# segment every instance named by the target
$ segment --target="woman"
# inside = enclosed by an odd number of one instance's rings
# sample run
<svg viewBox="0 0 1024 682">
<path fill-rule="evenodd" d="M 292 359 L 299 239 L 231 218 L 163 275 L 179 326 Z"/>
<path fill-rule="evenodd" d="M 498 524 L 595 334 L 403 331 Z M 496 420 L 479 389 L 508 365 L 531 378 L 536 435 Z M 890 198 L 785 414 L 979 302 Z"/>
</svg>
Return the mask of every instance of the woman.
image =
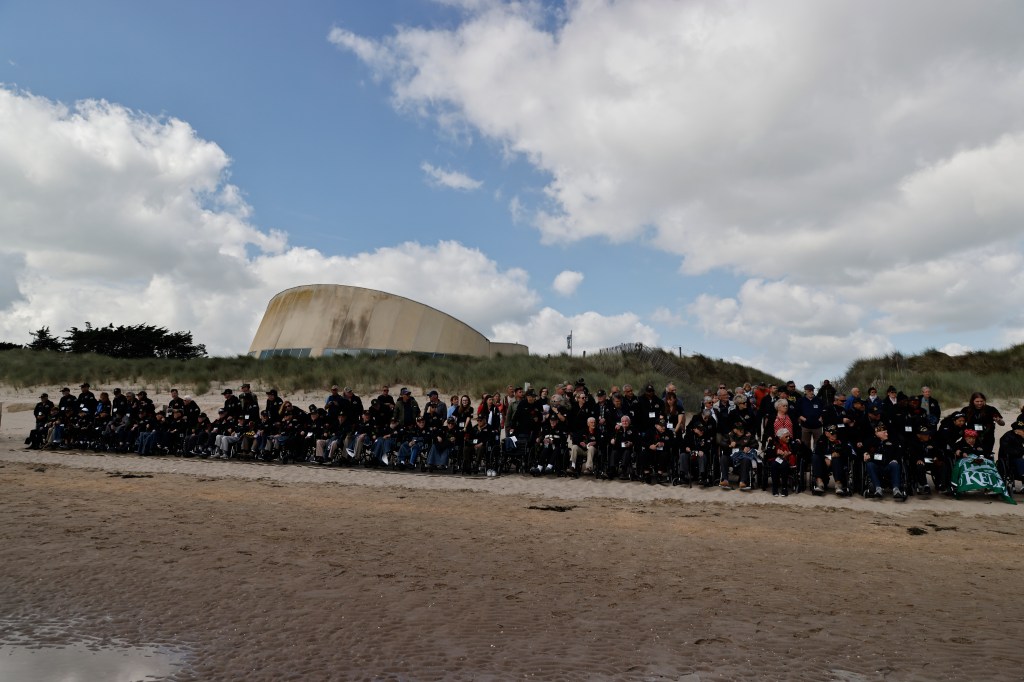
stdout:
<svg viewBox="0 0 1024 682">
<path fill-rule="evenodd" d="M 792 420 L 788 415 L 789 407 L 789 401 L 785 399 L 780 399 L 775 402 L 776 412 L 773 423 L 768 435 L 773 434 L 778 434 L 780 430 L 784 429 L 790 434 L 794 434 L 794 428 Z"/>
<path fill-rule="evenodd" d="M 667 428 L 680 436 L 684 432 L 685 426 L 685 415 L 681 401 L 675 393 L 670 392 L 666 394 L 665 401 L 665 415 Z"/>
<path fill-rule="evenodd" d="M 776 433 L 774 445 L 774 451 L 768 453 L 769 467 L 773 497 L 788 497 L 788 480 L 790 469 L 796 466 L 797 458 L 791 447 L 792 432 L 785 428 L 780 428 Z"/>
<path fill-rule="evenodd" d="M 971 395 L 969 404 L 961 411 L 966 418 L 967 428 L 978 432 L 978 443 L 986 453 L 991 454 L 994 449 L 995 437 L 995 424 L 1002 426 L 1006 424 L 1000 413 L 995 407 L 988 405 L 986 396 L 980 392 L 976 392 Z"/>
</svg>

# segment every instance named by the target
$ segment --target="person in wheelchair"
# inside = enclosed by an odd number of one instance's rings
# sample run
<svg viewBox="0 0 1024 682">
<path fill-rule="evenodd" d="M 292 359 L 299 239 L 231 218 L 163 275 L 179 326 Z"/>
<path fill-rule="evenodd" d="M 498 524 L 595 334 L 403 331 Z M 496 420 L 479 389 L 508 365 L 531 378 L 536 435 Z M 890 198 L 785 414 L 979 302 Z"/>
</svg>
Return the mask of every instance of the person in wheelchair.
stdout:
<svg viewBox="0 0 1024 682">
<path fill-rule="evenodd" d="M 476 473 L 482 463 L 485 467 L 487 477 L 496 477 L 497 465 L 493 460 L 493 452 L 496 448 L 499 434 L 488 422 L 488 416 L 485 412 L 477 415 L 475 425 L 466 429 L 466 450 L 468 454 L 472 450 L 472 461 L 470 468 L 472 473 Z"/>
<path fill-rule="evenodd" d="M 673 432 L 666 428 L 666 424 L 663 418 L 655 420 L 653 428 L 639 457 L 638 468 L 646 483 L 651 484 L 655 483 L 655 472 L 660 480 L 664 476 L 671 458 L 674 436 Z"/>
<path fill-rule="evenodd" d="M 874 488 L 874 496 L 880 499 L 883 495 L 882 476 L 887 473 L 892 486 L 894 499 L 902 501 L 906 499 L 906 495 L 901 486 L 901 462 L 903 453 L 898 443 L 889 437 L 888 428 L 883 422 L 875 426 L 875 439 L 863 456 L 868 475 Z"/>
<path fill-rule="evenodd" d="M 939 492 L 945 492 L 949 490 L 951 472 L 943 450 L 934 440 L 931 427 L 927 424 L 919 424 L 916 428 L 915 437 L 907 442 L 907 448 L 908 460 L 912 469 L 911 475 L 914 481 L 917 494 L 928 495 L 931 491 L 926 475 L 930 472 Z"/>
<path fill-rule="evenodd" d="M 815 495 L 823 495 L 826 491 L 830 473 L 835 482 L 835 493 L 840 496 L 847 496 L 851 494 L 849 482 L 849 475 L 854 454 L 849 444 L 842 441 L 839 436 L 839 428 L 835 425 L 831 425 L 825 428 L 825 437 L 819 441 L 815 448 L 812 460 L 812 474 L 814 478 L 814 485 L 811 492 Z"/>
<path fill-rule="evenodd" d="M 1001 436 L 999 443 L 999 460 L 1004 463 L 1004 475 L 1009 486 L 1015 480 L 1022 483 L 1013 490 L 1017 494 L 1024 494 L 1024 420 L 1018 419 L 1011 426 L 1010 430 Z"/>
<path fill-rule="evenodd" d="M 683 436 L 680 445 L 677 473 L 677 482 L 684 480 L 689 483 L 692 476 L 691 472 L 695 469 L 699 483 L 704 486 L 711 486 L 713 462 L 712 457 L 715 444 L 713 438 L 707 434 L 704 423 L 700 421 L 692 421 Z"/>
<path fill-rule="evenodd" d="M 765 459 L 768 463 L 773 497 L 788 497 L 790 475 L 798 467 L 798 456 L 793 447 L 792 434 L 787 428 L 781 428 L 776 432 L 775 437 L 769 441 L 765 453 Z"/>
<path fill-rule="evenodd" d="M 745 424 L 741 421 L 737 421 L 724 439 L 725 446 L 720 456 L 720 487 L 724 489 L 732 489 L 729 480 L 730 463 L 740 477 L 738 486 L 741 491 L 748 491 L 752 490 L 751 481 L 751 473 L 757 465 L 759 455 L 756 439 L 753 435 L 745 430 Z"/>
<path fill-rule="evenodd" d="M 552 410 L 542 426 L 537 441 L 539 448 L 538 464 L 530 471 L 535 477 L 554 471 L 559 478 L 565 475 L 567 464 L 567 433 L 565 424 L 559 417 L 556 411 Z"/>
<path fill-rule="evenodd" d="M 574 433 L 572 437 L 573 442 L 571 468 L 578 471 L 582 468 L 583 473 L 592 473 L 599 456 L 606 448 L 606 437 L 598 425 L 596 416 L 591 416 L 587 418 L 585 427 L 580 431 Z M 583 465 L 580 461 L 585 458 Z"/>
<path fill-rule="evenodd" d="M 437 469 L 445 470 L 448 466 L 451 452 L 457 446 L 460 434 L 457 430 L 457 423 L 455 418 L 448 418 L 439 425 L 428 430 L 430 446 L 426 463 L 428 471 L 433 472 Z"/>
<path fill-rule="evenodd" d="M 956 459 L 971 458 L 981 458 L 992 460 L 993 456 L 992 452 L 985 447 L 979 437 L 979 433 L 973 429 L 965 429 L 961 438 L 954 445 L 954 455 Z"/>
<path fill-rule="evenodd" d="M 631 418 L 627 415 L 622 415 L 619 422 L 615 426 L 610 442 L 606 473 L 608 479 L 612 480 L 620 475 L 624 478 L 628 477 L 632 462 L 634 445 L 638 444 L 638 437 L 632 427 Z"/>
</svg>

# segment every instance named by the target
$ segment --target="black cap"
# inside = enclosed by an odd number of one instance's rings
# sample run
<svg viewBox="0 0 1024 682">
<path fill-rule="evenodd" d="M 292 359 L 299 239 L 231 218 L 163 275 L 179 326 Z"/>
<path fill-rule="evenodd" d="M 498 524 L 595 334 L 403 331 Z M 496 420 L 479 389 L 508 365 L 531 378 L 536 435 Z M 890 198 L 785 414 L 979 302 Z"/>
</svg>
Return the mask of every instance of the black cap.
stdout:
<svg viewBox="0 0 1024 682">
<path fill-rule="evenodd" d="M 600 389 L 596 392 L 597 397 L 603 397 L 607 395 L 604 389 Z"/>
<path fill-rule="evenodd" d="M 439 396 L 438 391 L 434 390 L 432 390 L 427 393 L 427 395 L 428 397 L 433 396 Z"/>
<path fill-rule="evenodd" d="M 39 397 L 42 399 L 46 399 L 48 398 L 48 394 L 44 392 Z"/>
<path fill-rule="evenodd" d="M 229 388 L 225 388 L 222 392 L 221 396 L 222 395 L 226 395 L 233 394 L 233 393 L 232 389 Z"/>
<path fill-rule="evenodd" d="M 816 388 L 811 384 L 807 384 L 803 387 L 805 391 L 808 390 L 814 391 L 813 390 Z"/>
<path fill-rule="evenodd" d="M 834 434 L 838 433 L 838 431 L 837 426 L 833 425 L 828 425 L 830 426 L 825 427 L 825 432 L 828 433 Z"/>
</svg>

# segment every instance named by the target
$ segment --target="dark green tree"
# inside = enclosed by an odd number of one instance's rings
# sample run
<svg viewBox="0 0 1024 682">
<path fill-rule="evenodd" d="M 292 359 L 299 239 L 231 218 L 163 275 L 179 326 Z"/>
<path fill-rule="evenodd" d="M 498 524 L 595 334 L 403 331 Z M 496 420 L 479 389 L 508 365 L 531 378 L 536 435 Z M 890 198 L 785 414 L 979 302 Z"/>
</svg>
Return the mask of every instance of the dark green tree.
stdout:
<svg viewBox="0 0 1024 682">
<path fill-rule="evenodd" d="M 12 350 L 21 348 L 23 347 L 19 344 L 4 341 L 0 343 L 0 351 Z"/>
<path fill-rule="evenodd" d="M 95 353 L 120 358 L 158 358 L 187 359 L 207 356 L 205 346 L 201 344 L 194 344 L 191 332 L 169 332 L 166 328 L 145 324 L 127 326 L 121 325 L 115 328 L 112 323 L 106 326 L 94 327 L 87 321 L 84 329 L 73 327 L 68 330 L 65 342 L 67 350 L 74 353 Z"/>
<path fill-rule="evenodd" d="M 32 333 L 33 340 L 27 347 L 32 350 L 51 351 L 61 352 L 65 350 L 63 341 L 59 338 L 51 335 L 49 326 L 45 326 Z"/>
</svg>

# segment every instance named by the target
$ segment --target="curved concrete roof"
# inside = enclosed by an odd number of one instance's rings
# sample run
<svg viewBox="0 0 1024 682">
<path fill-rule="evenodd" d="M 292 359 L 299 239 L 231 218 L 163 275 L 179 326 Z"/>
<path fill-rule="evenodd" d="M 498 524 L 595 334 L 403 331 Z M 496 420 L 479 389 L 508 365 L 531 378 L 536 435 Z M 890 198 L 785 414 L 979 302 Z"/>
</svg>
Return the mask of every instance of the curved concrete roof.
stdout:
<svg viewBox="0 0 1024 682">
<path fill-rule="evenodd" d="M 527 346 L 511 343 L 493 343 L 480 333 L 452 316 L 421 303 L 385 292 L 353 286 L 330 284 L 313 284 L 286 289 L 271 299 L 248 352 L 260 358 L 275 354 L 310 356 L 364 352 L 412 352 L 490 357 L 499 354 L 528 354 Z"/>
</svg>

